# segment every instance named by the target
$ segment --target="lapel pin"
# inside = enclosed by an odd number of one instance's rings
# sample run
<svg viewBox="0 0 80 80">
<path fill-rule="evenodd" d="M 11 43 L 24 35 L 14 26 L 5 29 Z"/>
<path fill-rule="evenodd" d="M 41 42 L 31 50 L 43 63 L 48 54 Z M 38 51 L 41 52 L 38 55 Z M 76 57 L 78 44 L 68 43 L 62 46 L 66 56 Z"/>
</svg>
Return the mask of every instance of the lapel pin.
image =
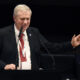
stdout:
<svg viewBox="0 0 80 80">
<path fill-rule="evenodd" d="M 31 36 L 31 34 L 28 35 Z"/>
</svg>

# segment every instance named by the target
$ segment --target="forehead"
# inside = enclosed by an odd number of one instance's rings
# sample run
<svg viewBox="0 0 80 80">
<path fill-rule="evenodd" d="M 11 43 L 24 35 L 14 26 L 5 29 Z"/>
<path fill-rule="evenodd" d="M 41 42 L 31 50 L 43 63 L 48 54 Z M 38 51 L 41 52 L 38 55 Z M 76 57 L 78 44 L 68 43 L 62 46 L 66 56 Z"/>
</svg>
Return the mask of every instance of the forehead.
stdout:
<svg viewBox="0 0 80 80">
<path fill-rule="evenodd" d="M 17 14 L 18 17 L 31 17 L 31 15 L 30 11 L 18 11 Z"/>
</svg>

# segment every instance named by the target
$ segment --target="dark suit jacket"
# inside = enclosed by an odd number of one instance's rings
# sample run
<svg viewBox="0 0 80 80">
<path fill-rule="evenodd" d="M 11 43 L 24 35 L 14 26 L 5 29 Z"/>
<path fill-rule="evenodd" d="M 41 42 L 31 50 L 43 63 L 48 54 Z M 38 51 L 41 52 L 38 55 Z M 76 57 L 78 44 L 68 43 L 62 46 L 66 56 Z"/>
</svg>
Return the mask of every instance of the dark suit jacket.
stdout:
<svg viewBox="0 0 80 80">
<path fill-rule="evenodd" d="M 30 27 L 27 29 L 28 38 L 31 52 L 31 56 L 32 70 L 37 70 L 40 68 L 38 67 L 43 67 L 45 69 L 53 68 L 54 61 L 53 60 L 51 56 L 50 55 L 46 57 L 42 54 L 45 54 L 45 51 L 47 55 L 48 54 L 51 52 L 52 53 L 62 51 L 62 52 L 68 50 L 72 49 L 72 47 L 70 43 L 70 42 L 58 44 L 59 43 L 53 43 L 55 44 L 50 43 L 42 36 L 38 30 L 38 29 Z M 12 64 L 10 63 L 16 64 L 17 67 L 18 63 L 18 54 L 16 40 L 15 38 L 14 27 L 13 25 L 10 26 L 0 30 L 0 69 L 3 69 L 6 64 Z"/>
</svg>

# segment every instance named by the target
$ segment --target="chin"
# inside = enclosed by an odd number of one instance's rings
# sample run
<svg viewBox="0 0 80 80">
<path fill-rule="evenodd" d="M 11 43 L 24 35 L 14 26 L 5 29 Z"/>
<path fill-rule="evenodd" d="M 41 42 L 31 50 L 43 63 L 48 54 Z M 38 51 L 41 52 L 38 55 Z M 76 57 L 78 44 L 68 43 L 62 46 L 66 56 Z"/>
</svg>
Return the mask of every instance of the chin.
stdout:
<svg viewBox="0 0 80 80">
<path fill-rule="evenodd" d="M 25 29 L 24 27 L 23 32 L 28 29 L 26 27 Z"/>
<path fill-rule="evenodd" d="M 23 26 L 23 31 L 27 30 L 29 28 L 25 26 L 24 28 Z"/>
</svg>

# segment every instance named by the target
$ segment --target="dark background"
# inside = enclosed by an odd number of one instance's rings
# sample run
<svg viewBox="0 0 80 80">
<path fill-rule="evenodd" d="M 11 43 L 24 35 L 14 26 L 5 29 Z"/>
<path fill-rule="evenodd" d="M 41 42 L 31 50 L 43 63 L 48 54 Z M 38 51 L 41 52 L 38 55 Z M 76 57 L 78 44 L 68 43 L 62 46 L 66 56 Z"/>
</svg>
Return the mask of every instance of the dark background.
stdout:
<svg viewBox="0 0 80 80">
<path fill-rule="evenodd" d="M 14 8 L 17 4 L 24 3 L 31 7 L 33 13 L 32 15 L 31 26 L 37 27 L 40 31 L 49 41 L 56 42 L 61 42 L 69 40 L 71 40 L 71 38 L 75 33 L 76 35 L 80 33 L 80 1 L 78 0 L 0 0 L 0 28 L 6 27 L 7 26 L 13 23 L 13 10 Z M 42 75 L 42 72 L 39 76 L 38 74 L 34 72 L 34 75 L 30 73 L 26 73 L 27 71 L 25 73 L 21 72 L 23 73 L 17 72 L 16 74 L 15 72 L 9 73 L 11 72 L 10 70 L 8 74 L 6 71 L 4 75 L 4 71 L 3 73 L 0 74 L 2 74 L 0 78 L 1 79 L 2 77 L 2 80 L 5 79 L 9 78 L 13 80 L 16 78 L 16 79 L 20 79 L 22 80 L 26 77 L 27 80 L 27 76 L 29 80 L 31 79 L 32 80 L 31 78 L 36 79 L 36 80 L 40 78 L 42 80 L 41 78 L 45 79 L 49 78 L 49 80 L 50 80 L 50 77 L 52 80 L 54 76 L 55 78 L 57 74 L 50 72 L 47 74 L 48 73 L 43 73 Z M 73 69 L 70 65 L 74 66 L 72 64 L 73 57 L 70 57 L 70 55 L 67 57 L 63 55 L 62 54 L 60 58 L 60 56 L 56 57 L 55 58 L 58 69 L 65 71 L 64 70 L 65 66 L 67 69 L 69 65 L 71 67 L 70 70 Z M 56 79 L 59 80 L 61 79 Z M 73 56 L 72 54 L 71 56 Z M 49 74 L 51 75 L 48 75 Z M 21 76 L 23 77 L 20 77 Z"/>
<path fill-rule="evenodd" d="M 13 23 L 13 10 L 14 8 L 17 4 L 24 3 L 31 7 L 33 13 L 32 15 L 31 26 L 33 26 L 39 28 L 40 31 L 48 40 L 53 41 L 63 41 L 70 40 L 73 35 L 76 34 L 76 35 L 80 33 L 79 27 L 80 27 L 80 1 L 76 0 L 1 0 L 0 3 L 0 27 L 2 28 L 9 25 Z"/>
</svg>

